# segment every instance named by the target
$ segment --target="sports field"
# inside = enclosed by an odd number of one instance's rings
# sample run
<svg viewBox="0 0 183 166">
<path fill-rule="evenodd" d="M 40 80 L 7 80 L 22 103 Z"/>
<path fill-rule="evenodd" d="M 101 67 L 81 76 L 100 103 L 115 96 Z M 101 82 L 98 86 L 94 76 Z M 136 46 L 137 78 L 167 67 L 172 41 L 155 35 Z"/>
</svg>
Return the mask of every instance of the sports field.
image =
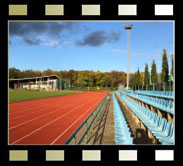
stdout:
<svg viewBox="0 0 183 166">
<path fill-rule="evenodd" d="M 65 91 L 47 91 L 49 92 L 45 91 L 36 91 L 20 90 L 9 90 L 9 103 L 17 102 L 22 101 L 37 99 L 52 97 L 65 95 L 76 94 L 81 92 Z"/>
<path fill-rule="evenodd" d="M 107 94 L 107 92 L 85 92 L 77 94 L 47 98 L 43 99 L 26 101 L 13 103 L 9 104 L 9 145 L 16 144 L 50 144 L 48 145 L 57 144 L 63 144 L 66 140 L 78 127 L 102 100 Z"/>
</svg>

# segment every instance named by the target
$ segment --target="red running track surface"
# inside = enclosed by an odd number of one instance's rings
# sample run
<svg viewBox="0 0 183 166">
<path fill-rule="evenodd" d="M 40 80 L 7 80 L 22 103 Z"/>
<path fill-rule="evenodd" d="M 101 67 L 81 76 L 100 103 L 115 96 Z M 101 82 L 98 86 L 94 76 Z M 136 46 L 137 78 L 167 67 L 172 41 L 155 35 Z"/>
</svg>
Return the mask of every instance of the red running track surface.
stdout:
<svg viewBox="0 0 183 166">
<path fill-rule="evenodd" d="M 37 144 L 42 145 L 63 144 L 67 139 L 79 126 L 89 115 L 94 109 L 102 100 L 107 94 L 107 92 L 84 92 L 84 93 L 55 97 L 28 101 L 13 103 L 9 104 L 9 144 L 11 145 L 15 144 L 20 145 L 35 145 Z"/>
</svg>

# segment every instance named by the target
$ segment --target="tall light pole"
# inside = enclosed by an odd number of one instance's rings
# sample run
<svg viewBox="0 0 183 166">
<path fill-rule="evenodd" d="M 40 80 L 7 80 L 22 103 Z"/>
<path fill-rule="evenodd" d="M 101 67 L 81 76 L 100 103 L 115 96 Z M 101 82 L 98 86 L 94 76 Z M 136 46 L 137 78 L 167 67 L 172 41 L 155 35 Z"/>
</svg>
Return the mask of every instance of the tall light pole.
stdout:
<svg viewBox="0 0 183 166">
<path fill-rule="evenodd" d="M 129 30 L 133 28 L 133 25 L 131 24 L 125 24 L 124 27 L 127 31 L 128 32 L 127 39 L 127 89 L 129 89 L 129 63 L 130 49 L 130 31 Z"/>
</svg>

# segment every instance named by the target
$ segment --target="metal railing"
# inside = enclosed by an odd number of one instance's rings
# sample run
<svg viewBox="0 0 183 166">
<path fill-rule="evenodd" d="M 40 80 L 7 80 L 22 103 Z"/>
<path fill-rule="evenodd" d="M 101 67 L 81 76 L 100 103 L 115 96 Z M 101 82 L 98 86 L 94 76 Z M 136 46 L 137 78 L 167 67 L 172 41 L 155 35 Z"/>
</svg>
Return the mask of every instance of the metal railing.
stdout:
<svg viewBox="0 0 183 166">
<path fill-rule="evenodd" d="M 134 90 L 144 90 L 159 91 L 173 91 L 174 89 L 173 85 L 174 87 L 174 85 L 172 81 L 168 83 L 163 82 L 161 83 L 153 83 L 150 85 L 142 85 L 144 86 L 140 85 L 138 87 L 138 85 L 130 87 Z"/>
<path fill-rule="evenodd" d="M 87 135 L 89 130 L 91 127 L 93 131 L 94 130 L 94 126 L 93 124 L 96 119 L 96 123 L 98 119 L 97 118 L 104 104 L 107 100 L 109 95 L 109 92 L 100 103 L 101 104 L 98 104 L 92 112 L 86 119 L 74 132 L 64 143 L 65 144 L 69 144 L 72 140 L 74 145 L 77 144 L 81 144 L 81 143 L 85 137 L 85 143 L 86 145 L 88 140 Z M 84 133 L 82 134 L 80 139 L 79 139 L 77 143 L 76 142 L 76 136 L 78 133 L 83 127 L 85 127 L 84 129 Z"/>
</svg>

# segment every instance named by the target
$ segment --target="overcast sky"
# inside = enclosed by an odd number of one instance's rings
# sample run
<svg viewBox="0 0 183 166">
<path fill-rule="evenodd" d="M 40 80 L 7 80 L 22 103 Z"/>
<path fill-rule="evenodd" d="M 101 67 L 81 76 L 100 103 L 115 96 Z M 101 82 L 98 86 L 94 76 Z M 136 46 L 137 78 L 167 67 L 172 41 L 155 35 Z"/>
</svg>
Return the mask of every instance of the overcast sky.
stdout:
<svg viewBox="0 0 183 166">
<path fill-rule="evenodd" d="M 127 60 L 127 31 L 123 28 L 124 24 L 133 24 L 133 28 L 130 32 L 130 72 L 136 72 L 138 67 L 142 73 L 145 67 L 145 63 L 147 63 L 150 70 L 153 59 L 157 65 L 157 71 L 161 72 L 162 55 L 163 49 L 167 50 L 169 62 L 169 67 L 171 67 L 171 59 L 170 55 L 174 52 L 174 26 L 173 22 L 124 22 L 120 21 L 116 22 L 115 21 L 107 22 L 102 21 L 100 22 L 95 22 L 88 22 L 9 22 L 9 67 L 14 67 L 23 70 L 29 69 L 42 71 L 47 69 L 56 70 L 90 70 L 106 72 L 113 70 L 123 71 L 126 72 Z"/>
</svg>

